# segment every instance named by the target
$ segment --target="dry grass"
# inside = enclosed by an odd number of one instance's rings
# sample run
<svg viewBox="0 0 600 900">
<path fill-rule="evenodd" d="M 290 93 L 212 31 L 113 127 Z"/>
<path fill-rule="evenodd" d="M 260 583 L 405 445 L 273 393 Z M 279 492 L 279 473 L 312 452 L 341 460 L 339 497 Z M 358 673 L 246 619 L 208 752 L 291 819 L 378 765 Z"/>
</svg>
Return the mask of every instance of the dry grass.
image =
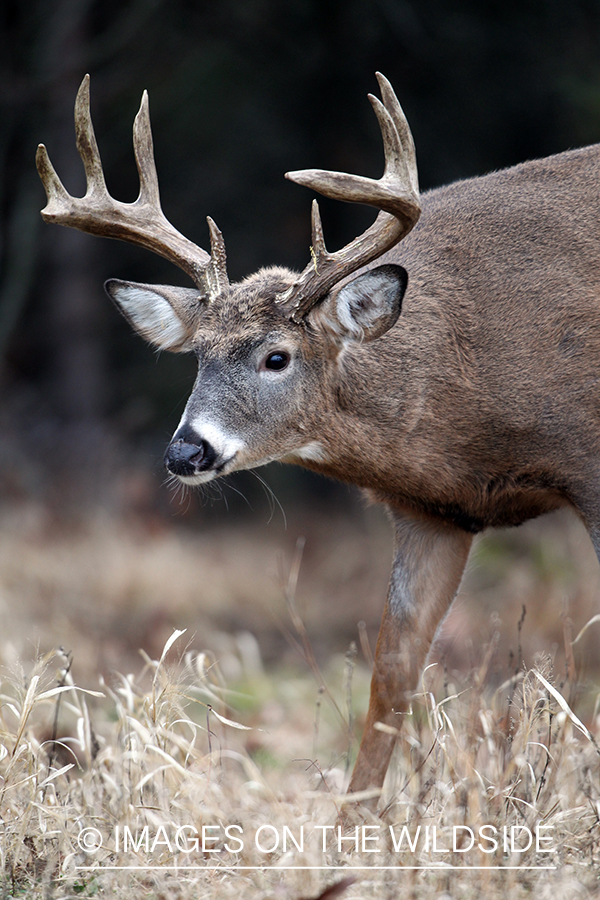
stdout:
<svg viewBox="0 0 600 900">
<path fill-rule="evenodd" d="M 257 687 L 252 701 L 224 688 L 217 666 L 205 655 L 181 649 L 185 638 L 175 631 L 158 660 L 147 659 L 138 677 L 120 677 L 94 697 L 73 686 L 69 661 L 59 655 L 38 661 L 30 673 L 5 677 L 2 685 L 0 788 L 4 896 L 53 897 L 93 896 L 187 898 L 208 896 L 310 898 L 351 874 L 342 896 L 350 898 L 408 896 L 495 897 L 509 890 L 512 899 L 527 895 L 548 896 L 560 889 L 569 897 L 592 896 L 597 884 L 600 798 L 598 716 L 588 731 L 554 684 L 550 660 L 541 658 L 535 669 L 512 676 L 491 695 L 481 691 L 493 653 L 492 643 L 467 685 L 436 684 L 434 668 L 424 674 L 424 687 L 406 721 L 379 818 L 362 808 L 346 810 L 341 848 L 336 827 L 342 806 L 343 767 L 322 772 L 332 746 L 347 744 L 347 721 L 330 713 L 326 694 L 318 708 L 310 700 L 316 693 L 310 683 L 280 682 L 278 689 Z M 533 846 L 520 853 L 504 845 L 504 829 L 518 826 L 516 846 L 542 825 L 541 853 Z M 332 674 L 332 698 L 344 709 L 350 664 L 338 661 Z M 290 719 L 301 704 L 316 726 L 308 738 L 305 721 L 292 741 Z M 271 716 L 270 729 L 241 725 L 240 719 L 263 721 Z M 272 704 L 281 704 L 284 715 L 272 719 Z M 204 829 L 205 851 L 194 840 Z M 255 705 L 251 716 L 233 709 Z M 468 829 L 477 837 L 471 850 Z M 101 839 L 101 849 L 86 845 Z"/>
<path fill-rule="evenodd" d="M 148 534 L 127 524 L 97 520 L 78 532 L 54 528 L 35 510 L 7 511 L 0 523 L 0 826 L 1 896 L 155 898 L 317 898 L 336 883 L 343 898 L 443 898 L 551 896 L 588 897 L 597 895 L 600 824 L 600 724 L 595 687 L 583 680 L 597 677 L 596 621 L 573 640 L 594 613 L 598 589 L 597 565 L 578 522 L 550 519 L 540 531 L 521 529 L 522 547 L 510 548 L 510 533 L 480 547 L 438 653 L 404 724 L 378 817 L 363 808 L 345 809 L 342 847 L 336 830 L 368 692 L 369 670 L 352 649 L 344 654 L 360 617 L 374 622 L 381 604 L 390 543 L 378 520 L 336 527 L 343 540 L 338 556 L 324 538 L 333 526 L 316 524 L 309 536 L 289 617 L 277 542 L 244 530 L 194 537 L 167 529 Z M 522 839 L 542 825 L 553 853 L 510 850 L 510 828 Z M 84 842 L 98 831 L 103 846 L 94 853 Z M 148 650 L 141 663 L 131 650 L 138 645 Z M 51 645 L 76 647 L 74 659 Z M 204 826 L 205 848 L 193 845 Z M 573 623 L 563 615 L 568 597 Z M 192 625 L 185 636 L 172 628 Z M 286 539 L 292 557 L 295 534 Z"/>
</svg>

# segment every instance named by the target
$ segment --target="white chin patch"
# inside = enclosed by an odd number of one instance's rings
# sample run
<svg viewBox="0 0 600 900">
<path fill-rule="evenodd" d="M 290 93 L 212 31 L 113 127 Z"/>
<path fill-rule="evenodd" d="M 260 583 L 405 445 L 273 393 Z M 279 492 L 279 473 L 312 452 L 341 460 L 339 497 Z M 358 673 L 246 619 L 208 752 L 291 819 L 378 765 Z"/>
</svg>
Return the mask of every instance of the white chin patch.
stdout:
<svg viewBox="0 0 600 900">
<path fill-rule="evenodd" d="M 177 479 L 184 484 L 191 486 L 196 486 L 214 480 L 219 475 L 224 473 L 224 472 L 213 470 L 205 472 L 201 472 L 193 476 L 188 476 L 176 475 Z"/>
<path fill-rule="evenodd" d="M 296 449 L 285 455 L 282 459 L 283 462 L 287 459 L 294 460 L 318 462 L 323 463 L 327 461 L 327 456 L 322 444 L 317 441 L 313 441 L 301 447 Z"/>
</svg>

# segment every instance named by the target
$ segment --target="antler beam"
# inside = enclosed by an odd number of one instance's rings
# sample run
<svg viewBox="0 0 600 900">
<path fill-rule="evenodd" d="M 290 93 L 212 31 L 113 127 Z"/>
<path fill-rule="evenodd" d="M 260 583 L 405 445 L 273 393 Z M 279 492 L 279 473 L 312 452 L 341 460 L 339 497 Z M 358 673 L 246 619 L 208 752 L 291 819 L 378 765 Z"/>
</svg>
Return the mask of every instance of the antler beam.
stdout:
<svg viewBox="0 0 600 900">
<path fill-rule="evenodd" d="M 139 245 L 169 260 L 188 274 L 207 300 L 214 298 L 228 286 L 225 248 L 221 233 L 212 219 L 208 218 L 211 246 L 211 255 L 190 241 L 169 223 L 161 209 L 158 181 L 154 158 L 147 92 L 143 94 L 141 105 L 133 126 L 134 152 L 140 180 L 140 193 L 135 203 L 124 203 L 111 197 L 107 189 L 90 113 L 89 90 L 89 75 L 85 75 L 79 90 L 75 105 L 75 124 L 77 148 L 84 165 L 87 187 L 84 198 L 74 198 L 65 189 L 50 160 L 45 146 L 40 143 L 36 156 L 37 168 L 47 194 L 47 206 L 41 211 L 45 221 L 64 225 L 92 234 L 118 239 Z"/>
<path fill-rule="evenodd" d="M 421 212 L 414 142 L 406 119 L 390 83 L 381 73 L 376 73 L 383 102 L 373 95 L 369 96 L 380 125 L 384 145 L 385 167 L 383 176 L 378 180 L 337 172 L 314 169 L 294 171 L 286 174 L 286 178 L 333 199 L 376 206 L 380 211 L 373 225 L 341 250 L 330 254 L 326 248 L 317 200 L 312 201 L 312 235 L 311 260 L 292 287 L 278 298 L 281 305 L 294 321 L 299 322 L 327 293 L 337 282 L 381 256 L 406 236 L 417 222 Z"/>
</svg>

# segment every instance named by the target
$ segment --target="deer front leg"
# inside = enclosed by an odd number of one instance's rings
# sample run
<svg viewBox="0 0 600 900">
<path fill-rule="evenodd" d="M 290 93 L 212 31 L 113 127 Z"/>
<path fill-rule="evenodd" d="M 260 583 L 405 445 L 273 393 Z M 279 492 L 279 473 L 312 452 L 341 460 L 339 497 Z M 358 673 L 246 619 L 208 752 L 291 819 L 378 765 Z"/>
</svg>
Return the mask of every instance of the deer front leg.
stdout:
<svg viewBox="0 0 600 900">
<path fill-rule="evenodd" d="M 473 538 L 471 534 L 438 520 L 391 512 L 395 531 L 395 552 L 389 589 L 378 638 L 373 670 L 369 708 L 363 736 L 348 791 L 352 793 L 382 787 L 397 735 L 377 728 L 377 722 L 399 730 L 402 723 L 402 715 L 408 707 L 436 633 L 458 590 Z"/>
</svg>

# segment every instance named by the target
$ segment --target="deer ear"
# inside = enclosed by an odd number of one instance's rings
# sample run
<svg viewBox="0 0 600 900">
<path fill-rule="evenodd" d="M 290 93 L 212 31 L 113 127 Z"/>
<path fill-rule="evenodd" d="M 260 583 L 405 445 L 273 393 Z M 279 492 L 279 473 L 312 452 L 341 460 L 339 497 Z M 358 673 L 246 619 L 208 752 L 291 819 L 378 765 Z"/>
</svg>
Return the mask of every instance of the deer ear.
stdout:
<svg viewBox="0 0 600 900">
<path fill-rule="evenodd" d="M 161 349 L 177 352 L 188 352 L 191 348 L 191 343 L 201 306 L 201 298 L 197 289 L 184 288 L 171 286 L 142 284 L 111 279 L 105 283 L 105 289 L 135 330 L 148 341 Z"/>
<path fill-rule="evenodd" d="M 389 264 L 372 269 L 339 288 L 333 290 L 323 304 L 315 309 L 315 325 L 319 319 L 320 324 L 343 340 L 371 341 L 381 336 L 394 325 L 400 313 L 402 301 L 407 285 L 408 277 L 405 269 L 400 266 Z"/>
</svg>

